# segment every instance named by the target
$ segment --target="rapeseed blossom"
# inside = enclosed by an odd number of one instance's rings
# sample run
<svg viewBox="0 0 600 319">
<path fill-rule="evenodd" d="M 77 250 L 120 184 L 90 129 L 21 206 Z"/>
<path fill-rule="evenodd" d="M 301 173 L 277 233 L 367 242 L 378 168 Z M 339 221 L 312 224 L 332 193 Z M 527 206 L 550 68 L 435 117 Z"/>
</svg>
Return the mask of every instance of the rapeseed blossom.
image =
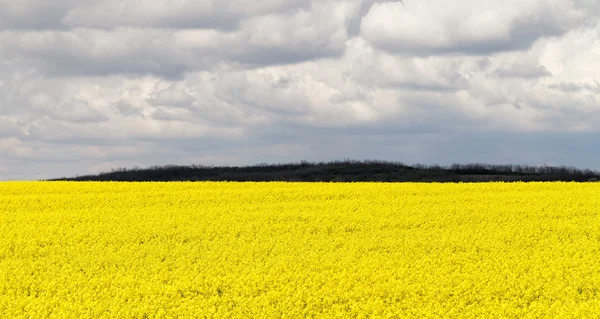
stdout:
<svg viewBox="0 0 600 319">
<path fill-rule="evenodd" d="M 600 204 L 600 185 L 593 183 L 484 183 L 480 184 L 366 183 L 231 183 L 225 182 L 161 183 L 0 182 L 0 318 L 472 318 L 570 318 L 597 317 L 600 312 Z"/>
</svg>

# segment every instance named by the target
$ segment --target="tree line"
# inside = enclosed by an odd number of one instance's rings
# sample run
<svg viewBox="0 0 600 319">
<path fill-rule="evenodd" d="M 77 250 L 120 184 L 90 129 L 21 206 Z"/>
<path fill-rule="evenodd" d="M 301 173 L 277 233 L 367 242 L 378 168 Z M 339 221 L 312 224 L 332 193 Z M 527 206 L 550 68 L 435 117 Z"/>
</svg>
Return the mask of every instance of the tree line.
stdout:
<svg viewBox="0 0 600 319">
<path fill-rule="evenodd" d="M 478 163 L 466 164 L 454 164 L 446 166 L 417 164 L 409 165 L 399 162 L 372 160 L 340 160 L 328 162 L 309 162 L 305 161 L 282 164 L 261 164 L 246 166 L 165 165 L 142 168 L 136 166 L 132 168 L 117 168 L 99 174 L 57 178 L 52 180 L 85 181 L 129 181 L 133 182 L 152 181 L 278 181 L 301 182 L 473 182 L 504 181 L 567 181 L 590 182 L 600 179 L 600 172 L 594 170 L 563 166 L 498 165 Z"/>
</svg>

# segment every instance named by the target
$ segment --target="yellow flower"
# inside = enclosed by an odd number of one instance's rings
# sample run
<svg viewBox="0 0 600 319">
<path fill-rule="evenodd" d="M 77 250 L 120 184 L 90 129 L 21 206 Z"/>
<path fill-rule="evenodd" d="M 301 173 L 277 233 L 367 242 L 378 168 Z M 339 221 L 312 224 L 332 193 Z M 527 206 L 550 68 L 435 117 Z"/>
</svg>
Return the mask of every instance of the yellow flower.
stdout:
<svg viewBox="0 0 600 319">
<path fill-rule="evenodd" d="M 600 265 L 598 261 L 600 234 L 598 183 L 513 183 L 451 184 L 431 183 L 97 183 L 49 182 L 0 182 L 0 318 L 440 318 L 573 318 L 596 317 L 600 310 Z"/>
</svg>

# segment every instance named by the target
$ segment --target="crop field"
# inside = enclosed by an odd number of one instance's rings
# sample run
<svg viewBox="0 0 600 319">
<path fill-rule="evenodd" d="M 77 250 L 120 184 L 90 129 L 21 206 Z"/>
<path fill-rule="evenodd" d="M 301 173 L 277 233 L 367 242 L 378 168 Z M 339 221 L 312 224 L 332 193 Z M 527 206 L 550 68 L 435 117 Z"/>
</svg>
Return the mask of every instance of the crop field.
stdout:
<svg viewBox="0 0 600 319">
<path fill-rule="evenodd" d="M 64 182 L 0 182 L 0 318 L 441 318 L 567 318 L 598 317 L 600 307 L 600 183 L 494 183 L 472 184 L 368 183 L 86 183 Z"/>
</svg>

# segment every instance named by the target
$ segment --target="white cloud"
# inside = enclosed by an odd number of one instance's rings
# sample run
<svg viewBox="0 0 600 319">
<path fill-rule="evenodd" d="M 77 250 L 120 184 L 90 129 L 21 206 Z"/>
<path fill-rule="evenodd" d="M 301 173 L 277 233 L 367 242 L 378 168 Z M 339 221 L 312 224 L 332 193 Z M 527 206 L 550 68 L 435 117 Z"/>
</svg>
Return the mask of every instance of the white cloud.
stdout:
<svg viewBox="0 0 600 319">
<path fill-rule="evenodd" d="M 362 20 L 361 35 L 375 46 L 394 53 L 426 55 L 433 55 L 443 53 L 487 54 L 495 52 L 526 49 L 541 37 L 561 35 L 577 24 L 584 16 L 583 11 L 574 7 L 573 3 L 567 0 L 514 0 L 501 2 L 490 0 L 451 0 L 447 1 L 431 0 L 405 0 L 404 4 L 396 2 L 375 4 Z"/>
</svg>

